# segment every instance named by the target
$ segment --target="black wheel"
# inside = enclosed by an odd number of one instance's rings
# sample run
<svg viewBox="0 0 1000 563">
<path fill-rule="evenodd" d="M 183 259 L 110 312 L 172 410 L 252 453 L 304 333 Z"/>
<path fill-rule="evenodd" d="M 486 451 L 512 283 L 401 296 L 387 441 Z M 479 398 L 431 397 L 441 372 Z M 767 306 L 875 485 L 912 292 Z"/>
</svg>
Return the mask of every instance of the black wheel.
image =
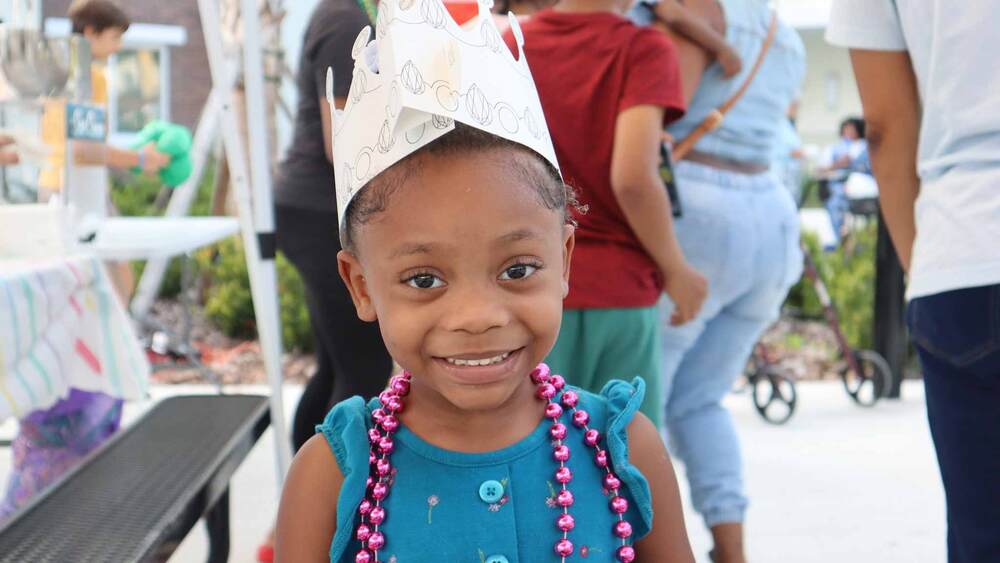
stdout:
<svg viewBox="0 0 1000 563">
<path fill-rule="evenodd" d="M 749 381 L 752 387 L 752 400 L 757 411 L 767 422 L 777 425 L 786 423 L 793 416 L 796 406 L 797 394 L 794 380 L 782 371 L 774 366 L 767 366 L 750 374 Z"/>
<path fill-rule="evenodd" d="M 854 353 L 860 373 L 855 373 L 848 363 L 841 371 L 841 378 L 848 394 L 858 405 L 869 407 L 875 405 L 878 401 L 890 388 L 892 381 L 891 369 L 885 359 L 877 352 L 866 350 L 859 350 Z"/>
</svg>

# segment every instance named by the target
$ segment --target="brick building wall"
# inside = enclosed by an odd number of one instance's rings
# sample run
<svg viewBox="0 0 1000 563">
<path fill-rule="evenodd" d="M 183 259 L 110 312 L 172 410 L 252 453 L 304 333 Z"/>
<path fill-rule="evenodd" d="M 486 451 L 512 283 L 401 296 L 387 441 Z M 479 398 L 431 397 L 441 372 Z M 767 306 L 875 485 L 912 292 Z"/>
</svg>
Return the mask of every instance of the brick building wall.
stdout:
<svg viewBox="0 0 1000 563">
<path fill-rule="evenodd" d="M 118 0 L 133 22 L 181 26 L 187 30 L 187 42 L 184 46 L 170 48 L 170 89 L 170 113 L 172 121 L 194 128 L 211 88 L 211 77 L 196 0 L 131 0 L 127 2 Z M 56 17 L 65 17 L 71 0 L 43 0 L 43 18 Z"/>
</svg>

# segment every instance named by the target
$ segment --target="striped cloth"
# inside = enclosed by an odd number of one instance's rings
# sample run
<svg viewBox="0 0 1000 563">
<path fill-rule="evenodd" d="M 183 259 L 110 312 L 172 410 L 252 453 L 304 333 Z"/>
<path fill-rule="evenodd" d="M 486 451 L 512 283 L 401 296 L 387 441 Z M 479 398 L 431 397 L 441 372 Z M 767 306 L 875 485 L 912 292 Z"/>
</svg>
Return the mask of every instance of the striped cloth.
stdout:
<svg viewBox="0 0 1000 563">
<path fill-rule="evenodd" d="M 146 396 L 150 368 L 127 316 L 100 261 L 90 256 L 71 256 L 41 261 L 0 260 L 0 421 L 12 416 L 22 419 L 34 411 L 50 407 L 60 400 L 69 397 L 71 389 L 100 392 L 120 399 L 138 399 Z"/>
</svg>

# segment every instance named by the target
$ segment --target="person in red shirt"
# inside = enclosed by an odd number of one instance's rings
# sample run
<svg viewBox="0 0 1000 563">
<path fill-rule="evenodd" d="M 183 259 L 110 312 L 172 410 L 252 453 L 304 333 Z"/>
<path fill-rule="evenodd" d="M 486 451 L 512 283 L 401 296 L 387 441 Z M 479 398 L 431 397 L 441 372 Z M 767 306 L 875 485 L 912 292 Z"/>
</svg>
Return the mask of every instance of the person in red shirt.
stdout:
<svg viewBox="0 0 1000 563">
<path fill-rule="evenodd" d="M 662 419 L 659 367 L 659 316 L 656 305 L 664 290 L 678 306 L 670 322 L 681 325 L 696 315 L 708 291 L 704 277 L 688 264 L 674 235 L 669 198 L 659 174 L 662 127 L 682 116 L 685 108 L 675 48 L 667 37 L 654 29 L 638 27 L 622 16 L 631 3 L 627 0 L 562 0 L 552 9 L 539 12 L 523 25 L 524 47 L 566 183 L 574 188 L 584 210 L 577 211 L 577 241 L 559 338 L 547 361 L 557 373 L 570 375 L 573 384 L 596 391 L 612 378 L 644 376 L 650 389 L 642 409 L 658 426 Z M 515 53 L 518 47 L 510 30 L 504 38 Z"/>
</svg>

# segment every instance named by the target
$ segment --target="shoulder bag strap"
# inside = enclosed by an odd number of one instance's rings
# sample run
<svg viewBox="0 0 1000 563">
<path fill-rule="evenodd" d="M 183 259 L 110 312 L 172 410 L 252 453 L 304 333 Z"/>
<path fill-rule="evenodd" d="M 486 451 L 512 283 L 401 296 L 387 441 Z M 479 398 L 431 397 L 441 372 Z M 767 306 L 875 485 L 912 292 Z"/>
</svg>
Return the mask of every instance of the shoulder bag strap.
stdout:
<svg viewBox="0 0 1000 563">
<path fill-rule="evenodd" d="M 720 126 L 724 120 L 724 116 L 743 96 L 758 73 L 767 54 L 774 41 L 778 25 L 777 13 L 773 11 L 766 38 L 751 70 L 735 93 L 728 98 L 720 107 L 714 110 L 686 137 L 675 146 L 673 152 L 674 161 L 682 160 L 693 148 L 698 141 L 705 135 Z"/>
</svg>

